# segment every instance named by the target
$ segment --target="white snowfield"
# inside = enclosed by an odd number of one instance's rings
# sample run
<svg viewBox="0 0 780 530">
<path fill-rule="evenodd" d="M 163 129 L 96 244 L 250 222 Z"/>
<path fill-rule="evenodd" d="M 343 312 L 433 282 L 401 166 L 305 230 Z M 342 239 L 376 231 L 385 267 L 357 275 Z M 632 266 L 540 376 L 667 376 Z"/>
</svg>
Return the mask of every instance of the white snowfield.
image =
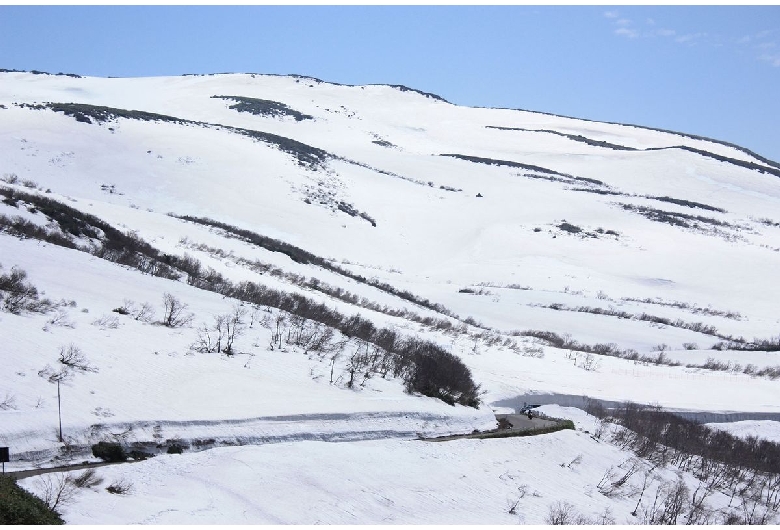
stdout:
<svg viewBox="0 0 780 530">
<path fill-rule="evenodd" d="M 635 523 L 636 497 L 605 497 L 595 488 L 607 469 L 629 460 L 632 454 L 593 437 L 596 421 L 578 409 L 545 404 L 541 411 L 574 420 L 577 430 L 524 438 L 426 443 L 415 438 L 495 428 L 494 411 L 508 411 L 535 395 L 585 396 L 611 402 L 631 401 L 743 421 L 711 424 L 737 435 L 779 440 L 780 380 L 748 374 L 780 365 L 780 352 L 711 349 L 716 343 L 780 338 L 780 165 L 736 146 L 675 133 L 515 110 L 460 107 L 412 90 L 386 86 L 342 86 L 303 77 L 242 74 L 105 80 L 4 71 L 0 77 L 0 189 L 49 197 L 138 236 L 164 254 L 193 257 L 235 283 L 249 281 L 310 298 L 348 316 L 357 314 L 400 334 L 436 342 L 465 362 L 484 392 L 479 410 L 405 392 L 401 379 L 376 375 L 348 389 L 348 359 L 360 345 L 350 340 L 335 358 L 273 341 L 275 309 L 244 305 L 246 329 L 236 340 L 234 356 L 193 351 L 201 327 L 236 309 L 236 300 L 177 281 L 151 276 L 83 251 L 97 242 L 80 238 L 81 251 L 12 236 L 0 226 L 0 275 L 19 267 L 42 295 L 59 304 L 46 314 L 0 312 L 0 446 L 11 447 L 11 470 L 54 465 L 66 453 L 59 439 L 57 385 L 48 381 L 62 348 L 77 347 L 94 369 L 75 373 L 60 385 L 63 436 L 73 456 L 84 461 L 91 445 L 105 439 L 149 444 L 186 443 L 192 451 L 99 470 L 107 483 L 122 479 L 134 485 L 129 496 L 88 489 L 60 511 L 73 524 L 317 524 L 544 524 L 551 504 L 566 500 L 593 523 L 608 508 L 616 523 Z M 372 285 L 173 216 L 205 217 L 288 243 L 372 281 Z M 551 332 L 584 345 L 604 344 L 677 363 L 676 367 L 561 349 L 520 332 Z M 0 215 L 60 231 L 58 223 L 23 201 L 0 201 Z M 175 329 L 159 325 L 165 292 L 186 303 L 192 323 Z M 294 280 L 293 274 L 356 295 L 356 305 Z M 450 316 L 377 287 L 384 283 L 448 309 Z M 145 304 L 154 312 L 145 320 L 113 311 Z M 451 321 L 456 330 L 444 331 L 419 323 L 425 317 Z M 21 484 L 40 492 L 41 479 L 29 478 Z M 714 496 L 713 507 L 725 507 L 729 500 Z M 241 102 L 266 114 L 239 111 Z"/>
</svg>

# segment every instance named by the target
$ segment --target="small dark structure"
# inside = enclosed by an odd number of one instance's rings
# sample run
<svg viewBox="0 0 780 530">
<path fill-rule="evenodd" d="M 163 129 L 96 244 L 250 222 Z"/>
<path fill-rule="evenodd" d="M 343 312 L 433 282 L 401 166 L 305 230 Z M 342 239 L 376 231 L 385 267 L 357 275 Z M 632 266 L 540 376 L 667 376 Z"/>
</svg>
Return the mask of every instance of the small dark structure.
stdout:
<svg viewBox="0 0 780 530">
<path fill-rule="evenodd" d="M 9 448 L 7 447 L 0 447 L 0 461 L 2 464 L 2 472 L 4 475 L 4 465 L 5 463 L 10 461 Z"/>
</svg>

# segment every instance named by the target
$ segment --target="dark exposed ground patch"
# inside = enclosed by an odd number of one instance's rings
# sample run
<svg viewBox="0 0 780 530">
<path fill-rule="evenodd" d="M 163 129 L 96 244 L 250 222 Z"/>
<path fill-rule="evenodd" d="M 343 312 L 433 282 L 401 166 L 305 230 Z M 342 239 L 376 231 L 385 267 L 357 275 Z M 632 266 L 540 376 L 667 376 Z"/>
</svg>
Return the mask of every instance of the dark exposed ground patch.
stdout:
<svg viewBox="0 0 780 530">
<path fill-rule="evenodd" d="M 695 208 L 722 213 L 726 213 L 726 210 L 721 208 L 716 207 L 702 203 L 674 198 L 666 196 L 661 197 L 655 196 L 643 196 L 647 198 L 663 202 L 666 202 L 690 208 Z"/>
<path fill-rule="evenodd" d="M 486 126 L 486 128 L 509 131 L 533 132 L 538 133 L 546 133 L 560 136 L 575 141 L 587 144 L 588 145 L 616 150 L 637 151 L 638 149 L 611 143 L 604 141 L 595 140 L 581 135 L 566 134 L 558 131 L 541 129 L 532 129 L 492 126 Z"/>
<path fill-rule="evenodd" d="M 458 154 L 440 154 L 439 156 L 454 158 L 474 163 L 497 166 L 511 167 L 558 177 L 565 179 L 564 181 L 569 180 L 591 183 L 600 186 L 606 186 L 603 182 L 595 179 L 574 176 L 539 166 L 512 161 L 494 159 Z"/>
<path fill-rule="evenodd" d="M 738 229 L 737 226 L 712 218 L 662 210 L 637 205 L 622 203 L 617 203 L 625 210 L 635 212 L 653 221 L 665 223 L 686 228 L 703 229 L 698 223 L 704 223 L 712 226 L 723 227 Z"/>
<path fill-rule="evenodd" d="M 769 165 L 763 165 L 752 162 L 731 158 L 688 146 L 679 145 L 681 146 L 664 147 L 660 148 L 647 148 L 646 151 L 661 150 L 669 150 L 676 149 L 683 150 L 698 154 L 702 156 L 714 159 L 721 162 L 727 163 L 748 169 L 770 174 L 775 176 L 780 177 L 780 166 L 770 160 L 755 155 L 757 159 L 761 159 Z"/>
<path fill-rule="evenodd" d="M 19 107 L 37 110 L 49 109 L 72 117 L 80 122 L 101 124 L 121 118 L 144 121 L 164 122 L 190 126 L 219 129 L 246 136 L 273 146 L 295 158 L 299 165 L 314 170 L 323 168 L 326 162 L 337 157 L 326 151 L 292 139 L 271 133 L 178 118 L 171 116 L 137 110 L 130 110 L 84 104 L 68 103 L 45 103 L 36 105 L 26 104 L 18 104 Z"/>
<path fill-rule="evenodd" d="M 293 117 L 296 121 L 313 120 L 313 116 L 305 114 L 295 110 L 283 103 L 269 100 L 239 96 L 233 96 L 215 95 L 211 98 L 235 102 L 229 108 L 237 111 L 250 114 L 275 118 L 288 117 Z"/>
</svg>

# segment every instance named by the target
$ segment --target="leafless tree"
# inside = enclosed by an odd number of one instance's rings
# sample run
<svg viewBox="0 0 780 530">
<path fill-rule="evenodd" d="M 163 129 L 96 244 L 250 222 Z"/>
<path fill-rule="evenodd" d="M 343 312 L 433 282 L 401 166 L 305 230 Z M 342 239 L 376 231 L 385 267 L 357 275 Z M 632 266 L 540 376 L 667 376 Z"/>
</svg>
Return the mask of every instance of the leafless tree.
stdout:
<svg viewBox="0 0 780 530">
<path fill-rule="evenodd" d="M 84 373 L 90 372 L 97 373 L 98 369 L 90 364 L 86 357 L 78 346 L 71 344 L 68 346 L 61 346 L 59 353 L 58 362 L 66 367 L 74 371 Z"/>
<path fill-rule="evenodd" d="M 575 519 L 577 518 L 577 514 L 574 505 L 565 501 L 558 501 L 550 506 L 544 522 L 548 525 L 564 525 L 575 524 Z"/>
<path fill-rule="evenodd" d="M 270 321 L 270 328 L 272 332 L 271 341 L 270 345 L 272 350 L 276 348 L 281 349 L 282 345 L 282 339 L 285 329 L 285 324 L 287 323 L 287 319 L 284 313 L 280 310 L 278 310 L 275 316 Z"/>
<path fill-rule="evenodd" d="M 193 350 L 204 353 L 220 352 L 229 355 L 234 355 L 234 341 L 243 334 L 246 328 L 244 317 L 247 313 L 246 309 L 239 305 L 235 305 L 232 312 L 228 314 L 224 314 L 215 316 L 213 325 L 210 327 L 204 323 L 197 331 L 198 335 L 197 341 L 191 346 Z"/>
<path fill-rule="evenodd" d="M 197 341 L 189 347 L 193 350 L 202 353 L 212 353 L 219 350 L 221 344 L 222 336 L 215 332 L 214 327 L 210 327 L 204 323 L 197 330 Z M 216 322 L 219 317 L 215 317 Z"/>
<path fill-rule="evenodd" d="M 602 478 L 597 485 L 597 490 L 606 496 L 614 496 L 619 494 L 621 489 L 625 486 L 628 481 L 633 475 L 642 470 L 643 466 L 642 462 L 636 458 L 632 458 L 621 463 L 618 467 L 619 471 L 612 467 L 607 470 Z"/>
<path fill-rule="evenodd" d="M 188 305 L 169 293 L 163 293 L 163 300 L 164 312 L 162 324 L 168 327 L 173 328 L 189 325 L 194 317 L 192 313 L 187 312 Z"/>
<path fill-rule="evenodd" d="M 144 302 L 139 309 L 135 310 L 133 316 L 134 319 L 145 323 L 149 323 L 153 321 L 154 317 L 154 309 L 152 305 L 148 302 Z"/>
<path fill-rule="evenodd" d="M 635 517 L 637 516 L 644 494 L 650 482 L 652 482 L 652 473 L 655 468 L 650 469 L 645 471 L 643 475 L 643 482 L 637 502 L 635 507 L 631 514 Z"/>
<path fill-rule="evenodd" d="M 347 388 L 353 388 L 356 384 L 363 387 L 373 375 L 379 371 L 380 363 L 383 356 L 382 350 L 375 345 L 368 342 L 356 339 L 357 344 L 347 364 L 346 369 L 349 375 L 349 379 L 347 383 Z"/>
<path fill-rule="evenodd" d="M 237 304 L 233 307 L 233 311 L 229 314 L 222 317 L 222 325 L 224 328 L 225 346 L 221 351 L 228 355 L 234 354 L 233 346 L 236 338 L 240 337 L 244 332 L 246 328 L 246 324 L 244 318 L 248 311 L 243 307 Z"/>
<path fill-rule="evenodd" d="M 47 506 L 53 510 L 68 504 L 75 498 L 78 488 L 73 483 L 72 478 L 69 474 L 55 473 L 41 475 L 37 480 L 38 485 L 40 492 L 40 497 Z"/>
</svg>

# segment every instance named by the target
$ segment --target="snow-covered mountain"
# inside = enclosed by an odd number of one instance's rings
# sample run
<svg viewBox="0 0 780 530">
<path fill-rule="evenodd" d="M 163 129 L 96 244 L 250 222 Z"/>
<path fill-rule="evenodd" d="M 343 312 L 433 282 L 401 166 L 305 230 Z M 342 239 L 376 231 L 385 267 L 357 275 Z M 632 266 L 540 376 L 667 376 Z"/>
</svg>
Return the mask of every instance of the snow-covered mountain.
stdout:
<svg viewBox="0 0 780 530">
<path fill-rule="evenodd" d="M 86 496 L 64 512 L 69 522 L 510 522 L 543 523 L 554 501 L 567 500 L 592 521 L 608 507 L 617 522 L 636 522 L 637 495 L 606 496 L 596 487 L 606 470 L 628 459 L 626 452 L 591 436 L 597 420 L 573 408 L 586 396 L 606 401 L 656 404 L 717 424 L 738 434 L 776 439 L 780 414 L 780 314 L 780 165 L 744 148 L 711 139 L 631 125 L 603 123 L 518 110 L 467 108 L 403 86 L 344 86 L 306 77 L 246 74 L 122 79 L 0 72 L 0 276 L 22 271 L 39 293 L 37 305 L 0 313 L 4 369 L 0 375 L 0 445 L 11 447 L 17 469 L 46 464 L 69 450 L 77 456 L 104 438 L 152 444 L 178 439 L 192 446 L 261 445 L 166 456 L 106 473 L 124 473 L 142 489 L 119 510 Z M 400 341 L 430 341 L 463 363 L 481 389 L 481 405 L 473 408 L 462 394 L 422 395 L 403 374 L 380 362 L 384 346 L 357 327 L 389 330 Z M 542 401 L 548 414 L 575 418 L 578 429 L 534 438 L 406 444 L 418 434 L 441 435 L 493 428 L 496 413 L 521 406 L 523 401 Z M 286 475 L 278 492 L 273 481 L 225 482 L 219 474 L 237 473 L 235 458 L 280 474 L 287 454 L 307 487 Z M 206 494 L 164 503 L 156 487 L 194 488 L 184 478 L 197 466 L 206 465 Z M 424 515 L 427 494 L 393 496 L 381 487 L 385 482 L 395 491 L 428 489 L 441 506 Z M 309 517 L 292 497 L 297 487 L 319 492 Z M 160 325 L 170 314 L 163 297 L 185 306 L 181 325 Z M 215 490 L 231 508 L 197 510 Z M 63 439 L 59 441 L 56 377 L 66 371 L 61 389 Z M 360 487 L 344 485 L 369 466 L 378 471 Z M 332 328 L 328 313 L 360 319 Z M 463 491 L 455 483 L 458 475 L 480 475 Z M 323 304 L 316 318 L 303 317 L 301 306 Z M 429 460 L 440 458 L 453 468 L 440 475 Z M 270 510 L 259 499 L 273 491 L 277 508 Z M 492 500 L 464 502 L 479 489 Z M 332 501 L 344 489 L 352 508 Z M 352 440 L 354 450 L 326 443 Z M 713 493 L 713 510 L 727 505 Z M 230 316 L 240 331 L 230 338 Z M 382 451 L 397 463 L 380 463 Z"/>
</svg>

